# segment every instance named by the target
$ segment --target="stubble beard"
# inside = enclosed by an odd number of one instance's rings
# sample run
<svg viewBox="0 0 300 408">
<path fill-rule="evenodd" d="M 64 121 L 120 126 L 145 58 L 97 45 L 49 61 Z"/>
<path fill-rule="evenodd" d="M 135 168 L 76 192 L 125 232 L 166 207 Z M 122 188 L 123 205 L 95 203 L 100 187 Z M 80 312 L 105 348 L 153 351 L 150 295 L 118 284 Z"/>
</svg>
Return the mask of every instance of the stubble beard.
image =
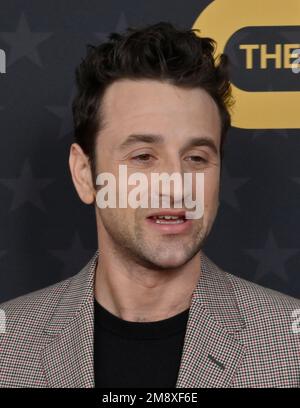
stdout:
<svg viewBox="0 0 300 408">
<path fill-rule="evenodd" d="M 109 222 L 112 218 L 110 217 L 107 219 L 100 214 L 100 218 L 113 246 L 113 251 L 119 255 L 132 262 L 132 261 L 146 268 L 154 270 L 158 270 L 178 268 L 184 265 L 192 259 L 202 248 L 207 238 L 207 228 L 203 224 L 202 220 L 198 220 L 197 230 L 192 232 L 189 236 L 182 236 L 171 234 L 163 234 L 160 239 L 156 240 L 153 236 L 147 240 L 146 232 L 139 220 L 135 219 L 133 229 L 128 228 L 128 223 L 119 221 Z M 168 259 L 173 260 L 175 255 L 181 254 L 176 264 L 168 263 Z"/>
</svg>

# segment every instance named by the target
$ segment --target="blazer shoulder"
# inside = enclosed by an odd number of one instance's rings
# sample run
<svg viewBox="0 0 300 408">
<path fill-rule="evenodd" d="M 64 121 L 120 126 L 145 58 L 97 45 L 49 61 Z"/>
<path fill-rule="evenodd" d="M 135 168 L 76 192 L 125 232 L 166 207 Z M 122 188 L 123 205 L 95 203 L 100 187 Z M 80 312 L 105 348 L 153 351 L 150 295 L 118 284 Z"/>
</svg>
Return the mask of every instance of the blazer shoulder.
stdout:
<svg viewBox="0 0 300 408">
<path fill-rule="evenodd" d="M 71 315 L 74 310 L 79 306 L 93 283 L 94 270 L 98 257 L 98 250 L 91 259 L 74 275 L 44 288 L 26 294 L 0 304 L 0 308 L 5 312 L 8 323 L 20 321 L 23 315 L 24 319 L 40 322 L 50 317 L 53 313 L 55 309 L 62 301 L 60 313 Z"/>
<path fill-rule="evenodd" d="M 46 321 L 50 317 L 61 298 L 71 283 L 72 277 L 70 277 L 41 289 L 23 295 L 12 299 L 0 304 L 0 310 L 4 311 L 6 320 L 6 325 L 10 333 L 17 330 L 21 330 L 29 321 L 32 324 L 41 324 Z"/>
<path fill-rule="evenodd" d="M 300 300 L 287 294 L 281 292 L 258 284 L 243 278 L 237 276 L 227 271 L 223 271 L 229 280 L 233 289 L 238 302 L 243 304 L 250 311 L 254 308 L 259 308 L 267 314 L 273 315 L 276 311 L 289 313 L 298 308 L 300 312 Z"/>
<path fill-rule="evenodd" d="M 51 299 L 55 300 L 54 299 L 65 290 L 70 283 L 72 277 L 65 279 L 48 286 L 25 294 L 6 301 L 0 304 L 0 308 L 9 311 L 15 310 L 21 307 L 21 308 L 33 305 L 39 306 L 39 304 L 45 302 L 45 300 L 51 301 Z"/>
</svg>

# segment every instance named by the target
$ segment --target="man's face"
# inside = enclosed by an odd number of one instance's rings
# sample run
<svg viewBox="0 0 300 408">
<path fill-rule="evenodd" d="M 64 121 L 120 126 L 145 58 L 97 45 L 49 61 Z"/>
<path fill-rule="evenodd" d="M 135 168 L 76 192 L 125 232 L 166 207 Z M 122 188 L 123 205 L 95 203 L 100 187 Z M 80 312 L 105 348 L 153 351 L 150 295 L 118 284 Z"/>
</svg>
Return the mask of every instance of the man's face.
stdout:
<svg viewBox="0 0 300 408">
<path fill-rule="evenodd" d="M 115 82 L 106 89 L 103 101 L 102 109 L 105 126 L 96 137 L 96 176 L 103 172 L 113 173 L 117 182 L 117 197 L 119 197 L 119 165 L 127 165 L 128 178 L 131 173 L 141 172 L 146 175 L 150 186 L 151 173 L 167 172 L 170 176 L 174 172 L 194 174 L 198 172 L 204 172 L 204 214 L 202 218 L 189 220 L 186 226 L 165 227 L 148 216 L 166 209 L 162 208 L 131 208 L 96 208 L 98 228 L 100 240 L 106 239 L 114 247 L 141 264 L 155 269 L 180 267 L 189 261 L 200 249 L 213 224 L 217 212 L 218 204 L 220 165 L 220 118 L 217 105 L 207 92 L 199 88 L 185 89 L 162 82 L 151 80 L 132 81 L 128 79 Z M 170 211 L 180 211 L 188 208 L 174 208 L 171 187 L 170 196 Z M 208 138 L 211 143 L 194 143 L 197 138 Z M 135 186 L 128 186 L 129 193 Z M 140 135 L 152 135 L 147 139 Z"/>
</svg>

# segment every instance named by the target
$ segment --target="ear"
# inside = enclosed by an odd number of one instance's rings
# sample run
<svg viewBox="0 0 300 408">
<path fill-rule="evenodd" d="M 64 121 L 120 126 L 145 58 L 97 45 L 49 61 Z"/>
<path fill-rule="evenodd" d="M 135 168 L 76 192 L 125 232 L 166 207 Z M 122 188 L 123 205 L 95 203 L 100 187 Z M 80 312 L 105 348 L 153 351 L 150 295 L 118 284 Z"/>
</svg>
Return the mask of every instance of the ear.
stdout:
<svg viewBox="0 0 300 408">
<path fill-rule="evenodd" d="M 87 155 L 83 151 L 81 147 L 77 143 L 73 143 L 70 149 L 69 162 L 69 166 L 71 173 L 73 182 L 77 192 L 81 200 L 86 204 L 91 204 L 94 202 L 96 193 L 93 184 L 92 173 L 89 159 Z"/>
</svg>

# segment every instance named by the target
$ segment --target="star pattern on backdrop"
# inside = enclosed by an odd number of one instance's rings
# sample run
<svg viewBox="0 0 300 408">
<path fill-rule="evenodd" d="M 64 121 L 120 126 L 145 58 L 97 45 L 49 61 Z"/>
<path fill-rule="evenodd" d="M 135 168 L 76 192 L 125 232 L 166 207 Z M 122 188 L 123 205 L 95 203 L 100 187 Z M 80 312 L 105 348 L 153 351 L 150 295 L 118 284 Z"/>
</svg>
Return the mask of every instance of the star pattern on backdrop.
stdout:
<svg viewBox="0 0 300 408">
<path fill-rule="evenodd" d="M 67 136 L 73 132 L 73 124 L 72 107 L 72 103 L 76 93 L 76 88 L 77 87 L 73 86 L 69 99 L 66 105 L 56 105 L 46 106 L 47 110 L 54 114 L 57 117 L 61 120 L 60 129 L 58 134 L 58 138 L 61 139 Z"/>
<path fill-rule="evenodd" d="M 71 242 L 70 246 L 66 249 L 55 249 L 48 251 L 60 260 L 64 265 L 62 273 L 63 273 L 63 276 L 74 274 L 79 271 L 80 268 L 85 265 L 92 256 L 95 253 L 96 249 L 86 249 L 83 245 L 78 232 L 76 231 Z"/>
<path fill-rule="evenodd" d="M 229 173 L 226 165 L 223 162 L 222 166 L 222 170 L 220 186 L 220 200 L 236 210 L 240 211 L 240 207 L 237 198 L 236 191 L 249 180 L 249 178 L 239 177 L 232 177 Z"/>
<path fill-rule="evenodd" d="M 23 205 L 23 204 L 30 203 L 41 210 L 46 212 L 41 196 L 41 191 L 53 181 L 53 179 L 49 179 L 37 177 L 33 175 L 29 160 L 26 160 L 21 170 L 19 177 L 14 178 L 10 179 L 0 179 L 0 184 L 5 186 L 13 192 L 13 198 L 11 206 L 10 211 L 14 211 Z"/>
<path fill-rule="evenodd" d="M 128 24 L 127 19 L 124 12 L 121 12 L 118 20 L 114 30 L 112 31 L 115 32 L 120 33 L 125 31 L 128 26 Z M 105 32 L 96 32 L 95 31 L 94 36 L 102 42 L 108 40 L 108 35 L 111 33 Z"/>
<path fill-rule="evenodd" d="M 28 22 L 24 13 L 22 13 L 20 18 L 15 32 L 2 32 L 1 37 L 10 47 L 7 63 L 7 67 L 13 64 L 19 60 L 24 57 L 28 58 L 32 62 L 42 68 L 42 63 L 38 51 L 38 46 L 43 42 L 52 36 L 52 33 L 42 32 L 35 32 L 31 31 Z"/>
<path fill-rule="evenodd" d="M 52 148 L 60 146 L 73 131 L 72 104 L 76 89 L 75 84 L 69 83 L 70 71 L 67 66 L 75 68 L 72 53 L 76 56 L 87 38 L 96 45 L 106 40 L 111 32 L 125 32 L 129 24 L 128 20 L 137 21 L 136 10 L 126 6 L 126 12 L 107 10 L 99 2 L 90 9 L 84 4 L 81 17 L 80 7 L 74 11 L 75 23 L 81 18 L 80 33 L 73 31 L 75 26 L 69 8 L 61 7 L 59 11 L 52 7 L 27 5 L 23 1 L 20 8 L 14 12 L 10 6 L 0 14 L 5 32 L 0 32 L 0 43 L 6 54 L 7 73 L 0 76 L 1 91 L 0 102 L 0 116 L 2 124 L 1 143 L 2 153 L 0 184 L 3 211 L 2 218 L 5 222 L 0 225 L 1 238 L 0 259 L 2 266 L 7 263 L 13 274 L 11 282 L 18 280 L 20 272 L 34 287 L 31 260 L 23 262 L 18 251 L 30 249 L 32 253 L 42 256 L 34 238 L 40 233 L 41 222 L 45 224 L 43 249 L 54 253 L 50 263 L 45 262 L 45 274 L 63 279 L 79 270 L 95 251 L 86 247 L 84 236 L 90 239 L 89 224 L 70 226 L 65 217 L 66 212 L 77 214 L 77 204 L 70 201 L 70 205 L 61 211 L 55 233 L 47 212 L 52 201 L 48 194 L 60 194 L 62 186 L 58 183 L 48 187 L 56 178 L 56 169 L 47 169 L 46 175 L 42 172 L 44 167 L 35 166 L 34 156 L 40 146 L 51 155 Z M 241 152 L 254 154 L 266 138 L 270 152 L 278 151 L 278 146 L 287 139 L 285 150 L 287 157 L 299 147 L 291 129 L 249 129 L 249 131 L 237 130 L 237 137 L 231 148 L 233 163 L 223 164 L 220 189 L 220 200 L 225 207 L 224 215 L 225 221 L 234 219 L 234 226 L 238 225 L 241 211 L 247 217 L 247 198 L 265 187 L 266 177 L 260 177 L 262 170 L 259 163 L 246 167 L 250 163 L 241 161 Z M 285 231 L 286 219 L 284 213 L 275 236 L 268 229 L 268 217 L 263 217 L 260 212 L 255 228 L 266 235 L 266 241 L 256 248 L 246 248 L 255 261 L 256 279 L 274 285 L 274 277 L 279 281 L 288 282 L 288 260 L 300 249 L 291 249 Z M 230 39 L 227 48 L 234 72 L 240 71 L 242 82 L 245 71 L 245 51 L 238 48 L 240 44 L 251 43 L 258 37 L 243 29 Z M 300 30 L 281 27 L 277 36 L 277 29 L 262 35 L 260 43 L 267 42 L 269 53 L 274 50 L 274 39 L 279 43 L 296 43 Z M 290 174 L 294 183 L 287 186 L 287 192 L 300 192 L 300 174 L 295 167 L 295 163 L 287 159 L 281 182 L 286 182 L 286 174 Z M 274 70 L 260 72 L 265 89 L 269 91 L 275 90 L 278 84 Z M 245 269 L 243 275 L 251 274 L 251 263 L 244 266 L 241 255 L 245 252 L 246 230 L 240 242 L 233 237 L 241 261 L 239 267 Z M 287 194 L 278 198 L 283 209 L 290 208 L 291 213 L 287 214 L 288 220 L 297 218 L 299 213 L 291 201 L 291 196 Z M 19 246 L 22 223 L 30 209 L 30 225 L 24 225 L 29 240 Z M 2 293 L 10 294 L 11 288 L 3 269 Z M 290 279 L 287 289 L 294 293 L 300 289 L 299 282 Z M 16 149 L 23 149 L 26 144 L 26 152 L 32 152 L 33 156 L 19 150 L 12 162 L 10 154 L 4 153 Z M 21 272 L 14 269 L 11 261 L 18 258 L 22 264 Z M 260 211 L 270 207 L 269 196 L 265 195 Z M 17 245 L 9 248 L 7 231 L 12 228 L 8 236 Z M 62 165 L 63 157 L 59 155 L 53 164 Z M 65 59 L 60 56 L 65 47 L 70 47 Z M 181 15 L 182 23 L 187 27 L 191 22 Z M 220 258 L 224 256 L 225 248 L 217 248 Z M 220 225 L 217 233 L 222 233 L 228 222 L 224 222 L 225 226 Z M 259 62 L 259 50 L 255 50 L 255 63 Z M 46 88 L 52 86 L 54 80 L 57 86 L 48 93 Z M 70 181 L 66 193 L 74 191 Z M 19 137 L 23 138 L 22 145 L 15 144 Z M 57 266 L 58 273 L 53 272 L 53 264 Z M 29 132 L 22 133 L 23 124 Z M 14 228 L 15 222 L 21 223 L 19 228 Z M 37 88 L 37 84 L 45 84 L 42 89 Z M 28 119 L 33 126 L 27 128 Z M 54 71 L 52 62 L 58 64 Z M 8 210 L 12 211 L 6 221 Z M 54 127 L 56 137 L 52 137 Z M 252 179 L 255 183 L 246 184 Z M 97 244 L 89 243 L 90 247 Z M 294 229 L 298 227 L 295 221 Z"/>
<path fill-rule="evenodd" d="M 257 269 L 254 278 L 257 283 L 270 274 L 275 275 L 281 280 L 288 284 L 289 280 L 289 277 L 285 267 L 285 263 L 294 255 L 299 252 L 299 249 L 280 248 L 277 243 L 272 231 L 270 231 L 266 240 L 264 248 L 260 249 L 245 249 L 245 251 L 255 259 L 258 263 Z"/>
<path fill-rule="evenodd" d="M 259 140 L 262 136 L 265 137 L 271 137 L 275 134 L 280 136 L 284 138 L 284 139 L 288 139 L 289 137 L 288 130 L 286 129 L 253 129 L 253 131 L 251 137 L 251 141 L 255 141 Z M 266 88 L 268 92 L 270 92 L 274 91 L 274 87 L 273 85 L 269 83 Z"/>
<path fill-rule="evenodd" d="M 58 105 L 46 106 L 47 110 L 54 114 L 57 118 L 61 119 L 61 123 L 59 133 L 59 140 L 67 136 L 73 132 L 72 103 L 77 90 L 75 85 L 71 92 L 70 97 L 66 105 Z M 113 31 L 116 32 L 120 32 L 124 31 L 127 27 L 127 20 L 125 14 L 121 12 L 115 28 Z M 104 32 L 95 32 L 94 35 L 101 42 L 106 41 L 109 33 Z"/>
</svg>

